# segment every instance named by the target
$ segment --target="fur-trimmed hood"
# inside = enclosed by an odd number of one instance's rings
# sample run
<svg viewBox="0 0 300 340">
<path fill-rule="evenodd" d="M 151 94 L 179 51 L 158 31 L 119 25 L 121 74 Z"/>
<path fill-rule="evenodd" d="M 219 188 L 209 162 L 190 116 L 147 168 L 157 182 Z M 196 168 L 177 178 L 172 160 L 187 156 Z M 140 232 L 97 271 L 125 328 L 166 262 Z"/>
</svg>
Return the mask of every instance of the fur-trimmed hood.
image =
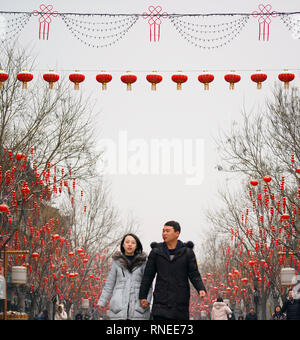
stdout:
<svg viewBox="0 0 300 340">
<path fill-rule="evenodd" d="M 116 251 L 112 257 L 112 259 L 121 265 L 130 272 L 132 272 L 134 268 L 141 266 L 147 259 L 147 254 L 144 252 L 141 253 L 136 255 L 133 260 L 134 261 L 129 261 L 124 254 L 120 251 Z"/>
<path fill-rule="evenodd" d="M 192 249 L 194 248 L 194 243 L 191 241 L 187 241 L 189 242 L 184 243 L 179 240 L 177 241 L 181 243 L 181 247 L 186 247 Z M 156 242 L 152 242 L 150 245 L 152 249 L 157 248 L 164 244 L 164 242 L 159 242 L 161 243 Z"/>
</svg>

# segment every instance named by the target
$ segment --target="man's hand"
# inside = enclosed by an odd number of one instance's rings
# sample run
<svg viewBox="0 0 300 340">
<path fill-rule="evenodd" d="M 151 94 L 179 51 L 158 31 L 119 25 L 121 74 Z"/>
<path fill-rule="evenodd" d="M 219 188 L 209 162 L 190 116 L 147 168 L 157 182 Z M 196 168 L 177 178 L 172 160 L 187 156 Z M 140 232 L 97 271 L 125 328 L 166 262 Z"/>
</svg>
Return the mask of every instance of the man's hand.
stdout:
<svg viewBox="0 0 300 340">
<path fill-rule="evenodd" d="M 202 291 L 199 291 L 200 298 L 204 298 L 206 294 L 204 290 L 200 290 Z"/>
<path fill-rule="evenodd" d="M 147 308 L 149 305 L 148 301 L 146 300 L 148 299 L 141 299 L 140 302 L 142 308 Z"/>
</svg>

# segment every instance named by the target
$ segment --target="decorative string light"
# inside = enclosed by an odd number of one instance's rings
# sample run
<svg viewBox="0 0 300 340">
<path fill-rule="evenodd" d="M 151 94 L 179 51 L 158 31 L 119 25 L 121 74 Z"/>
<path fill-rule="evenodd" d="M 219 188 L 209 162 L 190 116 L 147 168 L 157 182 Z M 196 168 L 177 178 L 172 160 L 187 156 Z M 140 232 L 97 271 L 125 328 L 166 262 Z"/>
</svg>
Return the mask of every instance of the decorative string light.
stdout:
<svg viewBox="0 0 300 340">
<path fill-rule="evenodd" d="M 300 17 L 298 16 L 281 15 L 279 16 L 281 20 L 292 34 L 293 37 L 297 39 L 300 39 Z"/>
<path fill-rule="evenodd" d="M 138 17 L 134 16 L 119 20 L 112 21 L 109 17 L 109 21 L 95 22 L 85 22 L 80 24 L 72 18 L 71 19 L 64 15 L 60 16 L 73 36 L 83 43 L 93 48 L 106 47 L 113 45 L 125 36 L 138 19 Z M 94 41 L 94 40 L 99 41 L 104 40 L 109 39 L 109 42 L 102 44 Z M 103 32 L 113 32 L 115 31 L 117 32 L 103 36 Z M 99 28 L 96 26 L 100 26 L 104 24 L 106 28 Z M 85 32 L 88 31 L 89 33 Z M 93 27 L 90 26 L 93 25 Z"/>
<path fill-rule="evenodd" d="M 247 23 L 249 19 L 257 16 L 257 12 L 247 13 L 195 13 L 169 14 L 164 12 L 163 17 L 170 20 L 178 33 L 187 41 L 193 45 L 205 49 L 212 49 L 222 47 L 226 45 L 239 35 Z M 140 17 L 144 17 L 145 13 L 66 13 L 62 13 L 56 12 L 57 17 L 60 17 L 74 37 L 88 46 L 96 48 L 103 47 L 109 47 L 122 39 L 137 21 Z M 43 15 L 43 11 L 24 12 L 10 11 L 0 11 L 0 15 L 4 15 L 8 17 L 5 34 L 2 34 L 2 40 L 8 40 L 13 39 L 16 35 L 22 31 L 30 19 L 32 15 Z M 295 38 L 300 38 L 300 21 L 299 17 L 300 11 L 288 12 L 280 12 L 276 11 L 276 14 L 292 33 Z M 193 22 L 193 19 L 214 19 L 219 20 L 220 17 L 238 17 L 240 18 L 226 22 L 216 23 L 206 23 Z M 261 11 L 259 14 L 262 19 L 266 16 L 265 22 L 270 16 L 269 11 Z M 162 13 L 159 12 L 150 14 L 154 18 L 162 18 Z M 105 31 L 110 34 L 104 35 Z M 267 30 L 267 41 L 269 36 Z M 89 20 L 83 19 L 84 18 L 89 18 Z"/>
<path fill-rule="evenodd" d="M 185 22 L 183 23 L 177 20 L 177 18 L 170 18 L 170 20 L 179 34 L 186 40 L 193 45 L 200 48 L 207 49 L 212 49 L 221 47 L 225 45 L 231 41 L 239 35 L 249 20 L 249 16 L 245 16 L 237 20 L 226 23 L 214 24 L 216 25 L 208 24 L 207 25 L 201 24 L 201 25 L 193 23 Z M 193 27 L 198 25 L 204 29 L 199 30 Z"/>
<path fill-rule="evenodd" d="M 32 13 L 22 13 L 20 14 L 15 14 L 13 18 L 6 19 L 6 31 L 4 35 L 5 37 L 6 38 L 2 40 L 10 40 L 14 39 L 16 35 L 22 31 L 29 21 L 31 17 Z"/>
</svg>

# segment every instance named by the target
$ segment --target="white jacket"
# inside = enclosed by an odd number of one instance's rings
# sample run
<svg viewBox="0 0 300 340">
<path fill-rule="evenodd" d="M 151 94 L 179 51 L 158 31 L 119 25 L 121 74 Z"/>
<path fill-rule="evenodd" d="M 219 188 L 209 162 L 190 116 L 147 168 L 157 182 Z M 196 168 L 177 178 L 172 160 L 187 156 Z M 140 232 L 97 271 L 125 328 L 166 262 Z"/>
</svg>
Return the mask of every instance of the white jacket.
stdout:
<svg viewBox="0 0 300 340">
<path fill-rule="evenodd" d="M 224 302 L 215 302 L 213 305 L 213 307 L 211 313 L 211 320 L 228 320 L 227 315 L 231 314 L 232 311 L 231 310 Z"/>
<path fill-rule="evenodd" d="M 125 256 L 119 251 L 114 254 L 111 269 L 101 295 L 98 302 L 99 306 L 104 307 L 106 302 L 110 297 L 109 312 L 109 318 L 112 320 L 124 320 L 128 319 L 133 320 L 149 320 L 150 316 L 150 306 L 145 309 L 141 307 L 139 297 L 139 291 L 146 263 L 147 257 L 145 253 L 140 254 L 135 257 L 132 263 L 129 263 Z M 152 297 L 152 289 L 150 289 L 147 300 L 150 304 Z"/>
</svg>

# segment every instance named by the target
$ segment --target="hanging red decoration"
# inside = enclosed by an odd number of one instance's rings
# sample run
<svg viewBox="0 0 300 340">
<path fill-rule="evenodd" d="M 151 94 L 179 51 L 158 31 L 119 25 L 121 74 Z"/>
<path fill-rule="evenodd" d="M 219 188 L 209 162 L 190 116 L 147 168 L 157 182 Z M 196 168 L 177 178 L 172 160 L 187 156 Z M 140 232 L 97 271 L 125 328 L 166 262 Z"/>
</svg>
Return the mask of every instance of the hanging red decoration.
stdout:
<svg viewBox="0 0 300 340">
<path fill-rule="evenodd" d="M 107 83 L 109 83 L 112 79 L 112 75 L 110 74 L 105 73 L 101 73 L 97 75 L 96 76 L 96 80 L 100 83 L 102 84 L 102 90 L 107 90 Z"/>
<path fill-rule="evenodd" d="M 290 217 L 290 215 L 288 214 L 282 214 L 281 217 L 282 220 L 287 221 Z"/>
<path fill-rule="evenodd" d="M 209 83 L 211 83 L 214 79 L 214 75 L 206 73 L 204 73 L 198 76 L 199 83 L 200 82 L 204 84 L 204 90 L 209 90 Z"/>
<path fill-rule="evenodd" d="M 5 204 L 0 204 L 0 212 L 9 213 L 9 207 Z"/>
<path fill-rule="evenodd" d="M 31 81 L 33 78 L 33 74 L 27 71 L 28 70 L 23 70 L 23 71 L 17 74 L 17 79 L 22 82 L 22 89 L 27 89 L 27 83 Z"/>
<path fill-rule="evenodd" d="M 273 179 L 269 176 L 265 176 L 264 179 L 265 182 L 268 183 Z"/>
<path fill-rule="evenodd" d="M 172 75 L 171 79 L 173 79 L 171 80 L 177 84 L 177 90 L 182 90 L 182 84 L 186 82 L 188 80 L 188 76 L 184 74 L 180 73 Z M 180 70 L 179 72 L 181 72 Z"/>
<path fill-rule="evenodd" d="M 39 10 L 32 11 L 34 16 L 39 16 L 39 38 L 41 41 L 41 37 L 44 40 L 49 38 L 49 32 L 50 24 L 52 21 L 51 16 L 55 17 L 59 16 L 57 11 L 52 11 L 54 6 L 50 5 L 41 4 Z"/>
<path fill-rule="evenodd" d="M 295 76 L 295 74 L 286 72 L 282 73 L 281 72 L 278 76 L 278 79 L 283 82 L 284 82 L 284 87 L 285 89 L 289 89 L 289 83 L 294 80 Z"/>
<path fill-rule="evenodd" d="M 47 82 L 49 83 L 49 89 L 53 89 L 53 84 L 59 80 L 59 75 L 52 70 L 51 70 L 47 73 L 43 74 L 43 79 Z"/>
<path fill-rule="evenodd" d="M 257 186 L 258 185 L 258 181 L 254 179 L 255 180 L 251 180 L 250 183 L 252 186 Z"/>
<path fill-rule="evenodd" d="M 225 81 L 226 81 L 230 84 L 229 87 L 230 90 L 234 90 L 234 87 L 235 83 L 239 82 L 241 80 L 241 76 L 234 73 L 229 73 L 231 74 L 226 74 L 224 77 Z M 234 72 L 233 70 L 232 72 Z"/>
<path fill-rule="evenodd" d="M 76 72 L 69 75 L 69 80 L 74 83 L 74 90 L 79 90 L 79 84 L 85 80 L 85 75 L 78 72 L 80 71 L 76 70 L 74 71 Z"/>
<path fill-rule="evenodd" d="M 264 82 L 267 78 L 267 74 L 261 73 L 256 73 L 251 75 L 251 80 L 256 83 L 257 83 L 257 89 L 261 89 L 262 87 L 262 82 Z"/>
<path fill-rule="evenodd" d="M 132 89 L 132 84 L 136 82 L 137 80 L 137 76 L 132 74 L 126 74 L 122 75 L 120 79 L 121 79 L 121 81 L 127 85 L 126 89 L 128 90 L 126 91 L 131 91 Z"/>
<path fill-rule="evenodd" d="M 156 85 L 162 81 L 163 79 L 163 77 L 162 76 L 158 74 L 154 71 L 153 73 L 149 74 L 146 76 L 146 80 L 151 83 L 151 89 L 152 91 L 156 91 Z"/>
<path fill-rule="evenodd" d="M 39 257 L 39 253 L 35 252 L 33 253 L 32 254 L 32 259 L 33 257 L 36 261 Z"/>
<path fill-rule="evenodd" d="M 7 80 L 9 75 L 7 74 L 9 73 L 7 73 L 1 69 L 0 70 L 0 90 L 2 87 L 2 83 L 6 81 Z"/>
<path fill-rule="evenodd" d="M 166 18 L 168 17 L 168 13 L 164 12 L 162 12 L 162 7 L 160 6 L 150 6 L 148 7 L 149 13 L 143 13 L 143 17 L 144 19 L 148 19 L 148 21 L 150 28 L 150 43 L 152 40 L 152 35 L 153 37 L 155 42 L 160 40 L 160 30 L 161 22 L 162 24 L 161 18 Z"/>
<path fill-rule="evenodd" d="M 26 159 L 26 155 L 25 155 L 21 153 L 17 153 L 16 156 L 15 155 L 17 161 L 25 160 Z"/>
</svg>

